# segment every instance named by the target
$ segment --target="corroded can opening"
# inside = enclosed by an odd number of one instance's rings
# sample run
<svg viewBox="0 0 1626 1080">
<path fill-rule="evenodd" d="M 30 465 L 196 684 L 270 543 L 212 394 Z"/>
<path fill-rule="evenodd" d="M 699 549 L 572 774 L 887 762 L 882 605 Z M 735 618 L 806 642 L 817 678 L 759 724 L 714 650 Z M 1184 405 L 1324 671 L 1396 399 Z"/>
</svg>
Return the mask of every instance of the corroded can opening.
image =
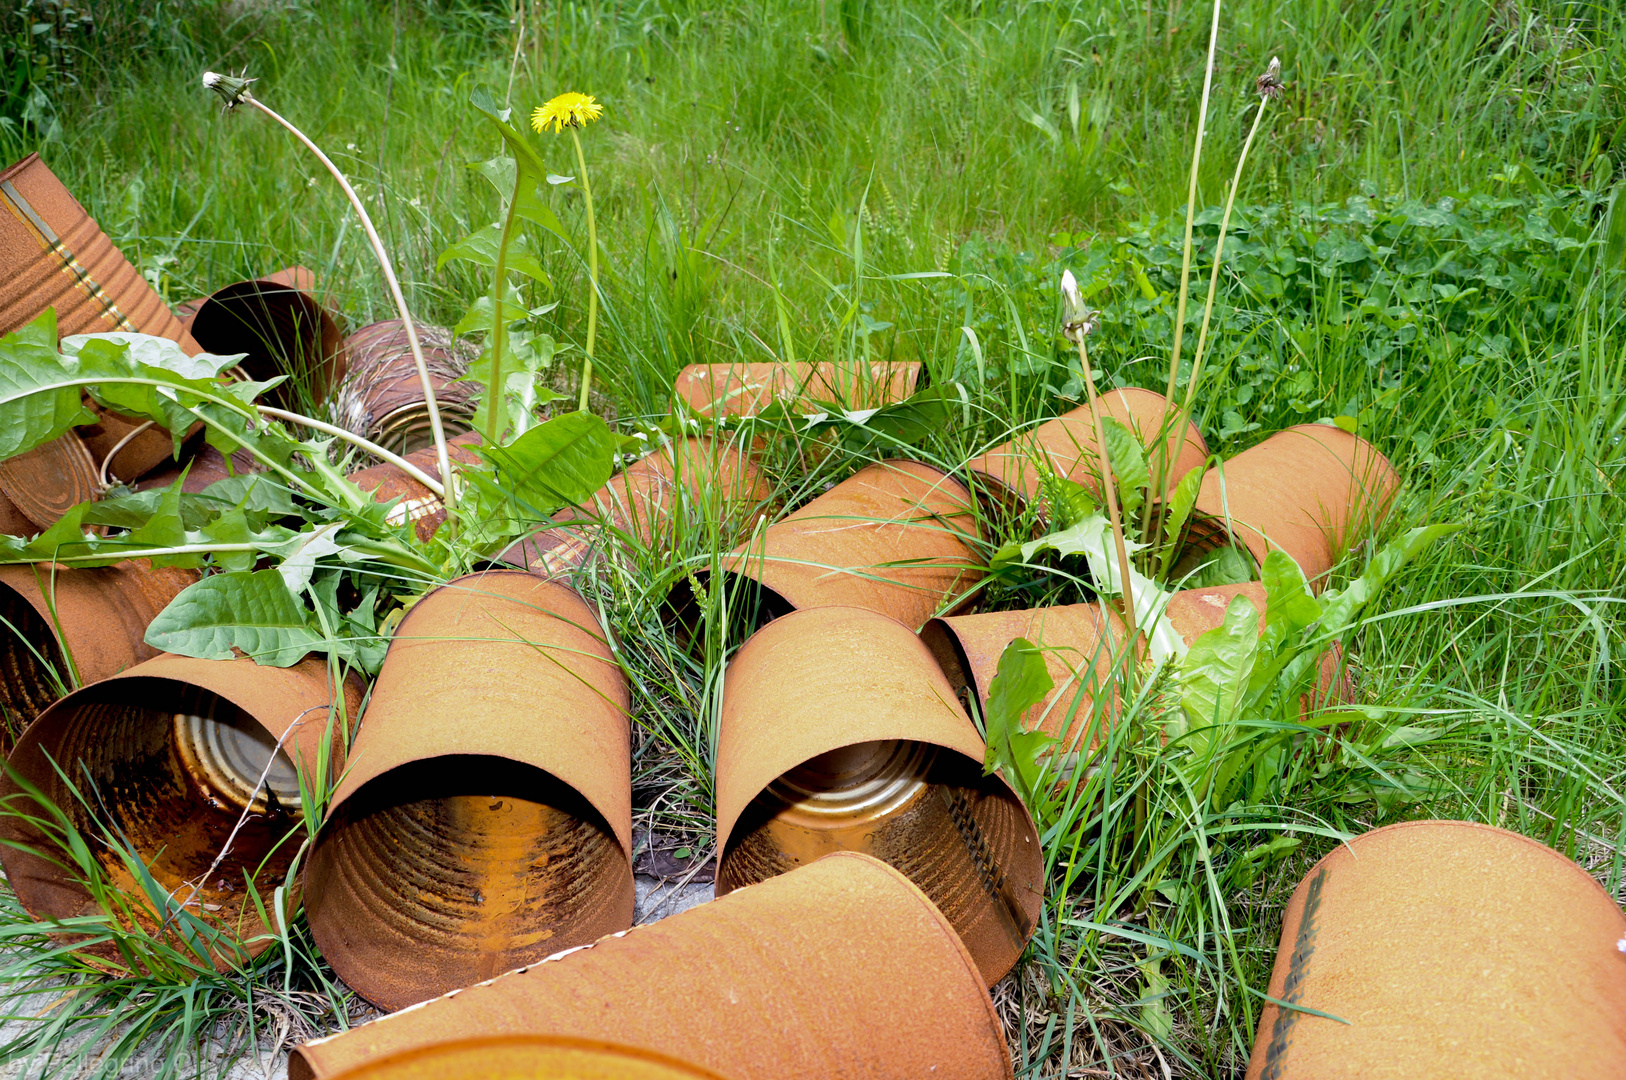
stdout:
<svg viewBox="0 0 1626 1080">
<path fill-rule="evenodd" d="M 574 1080 L 721 1080 L 718 1074 L 695 1065 L 634 1048 L 590 1040 L 539 1034 L 460 1039 L 399 1053 L 347 1070 L 334 1080 L 535 1080 L 540 1077 Z"/>
<path fill-rule="evenodd" d="M 32 720 L 61 696 L 71 680 L 63 655 L 47 622 L 14 588 L 0 582 L 0 723 L 4 726 L 3 745 L 7 748 Z"/>
<path fill-rule="evenodd" d="M 207 717 L 193 713 L 176 713 L 173 718 L 175 752 L 181 764 L 213 802 L 223 798 L 238 808 L 262 815 L 274 809 L 297 816 L 302 813 L 299 776 L 293 763 L 266 730 L 234 707 L 221 708 L 217 697 Z"/>
</svg>

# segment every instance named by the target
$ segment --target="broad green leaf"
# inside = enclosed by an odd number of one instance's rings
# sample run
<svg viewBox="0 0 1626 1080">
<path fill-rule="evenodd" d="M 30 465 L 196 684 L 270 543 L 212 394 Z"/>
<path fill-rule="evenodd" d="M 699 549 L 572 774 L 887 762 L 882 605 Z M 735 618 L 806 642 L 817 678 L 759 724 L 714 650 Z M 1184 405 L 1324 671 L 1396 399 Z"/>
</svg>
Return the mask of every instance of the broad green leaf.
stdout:
<svg viewBox="0 0 1626 1080">
<path fill-rule="evenodd" d="M 1234 720 L 1241 699 L 1248 685 L 1258 646 L 1258 612 L 1246 595 L 1237 595 L 1228 604 L 1222 625 L 1206 632 L 1192 644 L 1179 665 L 1180 703 L 1193 729 L 1228 724 Z"/>
<path fill-rule="evenodd" d="M 459 260 L 494 270 L 499 253 L 501 225 L 494 223 L 479 230 L 448 248 L 437 259 L 436 268 L 440 270 L 448 261 Z M 551 285 L 551 281 L 525 236 L 516 231 L 510 235 L 505 265 L 505 270 L 524 274 L 546 285 Z"/>
<path fill-rule="evenodd" d="M 535 414 L 540 406 L 564 396 L 540 384 L 541 373 L 551 366 L 558 347 L 551 335 L 543 334 L 532 335 L 523 331 L 509 331 L 501 358 L 500 384 L 504 390 L 499 398 L 484 389 L 490 380 L 491 350 L 489 342 L 480 359 L 461 380 L 477 384 L 481 389 L 471 423 L 474 431 L 487 432 L 490 428 L 492 402 L 500 402 L 497 423 L 500 443 L 509 443 L 541 422 Z"/>
<path fill-rule="evenodd" d="M 216 574 L 205 578 L 182 591 L 150 624 L 145 637 L 147 644 L 167 652 L 204 659 L 229 659 L 237 648 L 261 664 L 276 667 L 290 667 L 324 642 L 311 627 L 309 614 L 274 568 L 260 571 Z"/>
<path fill-rule="evenodd" d="M 1162 575 L 1167 576 L 1169 567 L 1177 553 L 1184 528 L 1189 519 L 1200 491 L 1201 484 L 1207 470 L 1205 466 L 1190 469 L 1176 485 L 1168 502 L 1164 524 L 1164 549 L 1161 561 Z"/>
<path fill-rule="evenodd" d="M 62 435 L 75 424 L 94 422 L 94 415 L 82 406 L 82 388 L 77 385 L 61 385 L 76 377 L 72 369 L 61 359 L 56 346 L 56 323 L 54 309 L 49 309 L 32 322 L 0 338 L 0 461 L 20 454 Z"/>
<path fill-rule="evenodd" d="M 1150 474 L 1144 451 L 1135 435 L 1119 421 L 1111 417 L 1102 417 L 1102 423 L 1107 450 L 1119 495 L 1122 515 L 1126 520 L 1134 515 L 1144 502 L 1151 483 Z"/>
<path fill-rule="evenodd" d="M 1054 685 L 1040 649 L 1025 638 L 1017 638 L 1008 645 L 1001 655 L 996 674 L 990 685 L 985 718 L 986 746 L 984 775 L 1000 770 L 1029 807 L 1034 805 L 1043 771 L 1038 759 L 1056 742 L 1054 737 L 1039 731 L 1024 731 L 1021 721 L 1029 709 L 1043 701 Z"/>
<path fill-rule="evenodd" d="M 536 521 L 556 508 L 583 502 L 611 478 L 618 440 L 599 416 L 579 411 L 557 416 L 527 431 L 507 447 L 479 446 L 478 453 L 496 468 L 500 487 L 520 511 L 531 514 Z"/>
</svg>

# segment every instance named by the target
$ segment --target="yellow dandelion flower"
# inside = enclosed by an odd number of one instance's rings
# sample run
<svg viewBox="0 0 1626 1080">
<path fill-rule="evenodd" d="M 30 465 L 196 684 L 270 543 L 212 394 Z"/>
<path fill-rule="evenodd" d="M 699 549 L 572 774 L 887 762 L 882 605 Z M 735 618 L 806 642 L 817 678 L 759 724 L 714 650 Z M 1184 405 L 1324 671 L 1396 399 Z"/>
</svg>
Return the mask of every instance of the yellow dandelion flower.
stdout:
<svg viewBox="0 0 1626 1080">
<path fill-rule="evenodd" d="M 592 96 L 574 92 L 568 92 L 557 96 L 535 109 L 531 117 L 531 125 L 536 132 L 543 133 L 551 123 L 556 134 L 566 127 L 582 127 L 601 116 L 604 107 Z"/>
</svg>

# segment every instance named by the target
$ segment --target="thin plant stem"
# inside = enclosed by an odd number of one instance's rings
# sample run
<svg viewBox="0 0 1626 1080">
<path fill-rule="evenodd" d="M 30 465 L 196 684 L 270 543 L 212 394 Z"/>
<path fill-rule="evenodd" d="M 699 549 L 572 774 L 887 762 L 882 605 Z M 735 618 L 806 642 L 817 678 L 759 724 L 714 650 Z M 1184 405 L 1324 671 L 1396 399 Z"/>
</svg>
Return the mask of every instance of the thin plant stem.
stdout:
<svg viewBox="0 0 1626 1080">
<path fill-rule="evenodd" d="M 1211 92 L 1221 8 L 1220 0 L 1214 0 L 1213 10 L 1204 81 L 1190 167 L 1180 282 L 1165 399 L 1170 402 L 1174 401 L 1184 332 L 1184 321 L 1192 256 L 1192 240 L 1201 156 Z M 1168 466 L 1169 438 L 1166 430 L 1159 439 L 1152 491 L 1157 494 L 1163 491 Z M 1148 499 L 1146 522 L 1151 523 L 1151 507 L 1160 500 Z"/>
<path fill-rule="evenodd" d="M 1176 416 L 1175 431 L 1183 431 L 1194 405 L 1195 394 L 1200 378 L 1212 311 L 1215 302 L 1225 243 L 1236 196 L 1251 146 L 1266 110 L 1269 98 L 1261 96 L 1259 107 L 1238 159 L 1232 182 L 1227 197 L 1217 238 L 1215 255 L 1197 343 L 1193 356 L 1193 369 L 1180 411 Z"/>
<path fill-rule="evenodd" d="M 1090 411 L 1095 424 L 1100 456 L 1103 487 L 1118 560 L 1127 637 L 1124 655 L 1125 687 L 1129 690 L 1133 685 L 1135 643 L 1137 639 L 1136 617 L 1130 575 L 1130 564 L 1122 521 L 1120 517 L 1116 486 L 1105 434 L 1104 419 L 1098 404 L 1098 396 L 1084 340 L 1084 333 L 1079 333 L 1078 338 L 1079 354 L 1084 373 Z"/>
<path fill-rule="evenodd" d="M 456 519 L 455 491 L 446 439 L 436 396 L 414 322 L 390 259 L 367 211 L 345 176 L 319 147 L 292 123 L 244 90 L 240 100 L 257 108 L 286 129 L 315 155 L 338 182 L 362 223 L 398 311 L 419 376 L 442 477 L 446 480 L 441 498 L 449 519 Z"/>
<path fill-rule="evenodd" d="M 438 497 L 444 498 L 445 487 L 406 459 L 366 439 L 340 427 L 306 416 L 268 406 L 254 405 L 260 413 L 287 422 L 310 428 L 344 441 L 397 468 L 432 491 Z"/>
<path fill-rule="evenodd" d="M 501 434 L 500 423 L 505 392 L 501 377 L 501 357 L 505 325 L 502 309 L 506 280 L 506 260 L 516 215 L 519 194 L 520 172 L 516 165 L 515 176 L 515 189 L 509 201 L 500 236 L 494 271 L 493 298 L 493 318 L 491 334 L 491 368 L 485 396 L 486 406 L 490 411 L 487 426 L 486 445 L 497 446 Z"/>
<path fill-rule="evenodd" d="M 588 321 L 579 405 L 581 411 L 587 411 L 593 369 L 598 299 L 598 255 L 594 211 L 591 190 L 582 146 L 576 129 L 573 125 L 570 130 L 578 163 L 578 169 L 583 193 L 588 232 L 588 258 L 590 285 Z"/>
</svg>

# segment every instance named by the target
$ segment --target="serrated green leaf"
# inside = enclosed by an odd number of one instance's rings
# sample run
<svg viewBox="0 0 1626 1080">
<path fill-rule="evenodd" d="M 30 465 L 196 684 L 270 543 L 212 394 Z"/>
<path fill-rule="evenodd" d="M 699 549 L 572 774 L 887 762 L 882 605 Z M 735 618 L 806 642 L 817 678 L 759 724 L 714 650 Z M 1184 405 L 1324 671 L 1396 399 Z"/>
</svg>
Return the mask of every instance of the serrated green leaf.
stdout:
<svg viewBox="0 0 1626 1080">
<path fill-rule="evenodd" d="M 1034 805 L 1043 773 L 1040 759 L 1057 740 L 1042 731 L 1024 731 L 1022 720 L 1029 709 L 1043 701 L 1055 685 L 1039 648 L 1025 638 L 1016 638 L 1002 652 L 995 677 L 990 684 L 985 715 L 986 749 L 984 775 L 1000 770 L 1029 807 Z"/>
<path fill-rule="evenodd" d="M 603 420 L 591 413 L 574 412 L 553 418 L 524 433 L 509 446 L 478 446 L 479 455 L 496 468 L 499 491 L 512 501 L 516 509 L 538 521 L 554 509 L 584 501 L 608 481 L 613 471 L 617 440 Z"/>
<path fill-rule="evenodd" d="M 147 644 L 167 652 L 204 659 L 229 659 L 237 648 L 261 664 L 287 668 L 324 643 L 322 637 L 311 628 L 308 611 L 288 588 L 277 569 L 214 574 L 184 589 L 150 624 L 145 637 Z"/>
<path fill-rule="evenodd" d="M 57 352 L 55 309 L 49 309 L 32 322 L 0 338 L 0 461 L 23 453 L 62 435 L 75 424 L 94 422 L 94 415 L 82 406 L 82 389 L 75 385 L 59 386 L 75 376 Z"/>
<path fill-rule="evenodd" d="M 435 269 L 440 270 L 448 261 L 458 260 L 491 269 L 496 267 L 502 230 L 500 224 L 493 223 L 466 237 L 445 250 L 437 260 Z M 523 274 L 551 287 L 551 280 L 532 249 L 527 238 L 517 232 L 510 236 L 505 265 L 506 270 Z"/>
<path fill-rule="evenodd" d="M 1119 495 L 1122 515 L 1126 520 L 1132 517 L 1144 503 L 1151 481 L 1150 474 L 1144 451 L 1139 441 L 1127 427 L 1113 417 L 1101 417 L 1107 450 Z"/>
<path fill-rule="evenodd" d="M 1227 607 L 1222 625 L 1206 632 L 1191 644 L 1179 667 L 1180 703 L 1193 729 L 1230 724 L 1234 720 L 1249 681 L 1258 648 L 1258 612 L 1246 595 L 1236 595 Z M 1199 749 L 1207 743 L 1201 741 L 1192 745 Z"/>
<path fill-rule="evenodd" d="M 1186 524 L 1194 508 L 1207 467 L 1201 466 L 1187 472 L 1176 485 L 1169 498 L 1164 526 L 1164 550 L 1161 562 L 1162 573 L 1166 576 L 1170 565 L 1179 547 L 1179 542 Z"/>
</svg>

